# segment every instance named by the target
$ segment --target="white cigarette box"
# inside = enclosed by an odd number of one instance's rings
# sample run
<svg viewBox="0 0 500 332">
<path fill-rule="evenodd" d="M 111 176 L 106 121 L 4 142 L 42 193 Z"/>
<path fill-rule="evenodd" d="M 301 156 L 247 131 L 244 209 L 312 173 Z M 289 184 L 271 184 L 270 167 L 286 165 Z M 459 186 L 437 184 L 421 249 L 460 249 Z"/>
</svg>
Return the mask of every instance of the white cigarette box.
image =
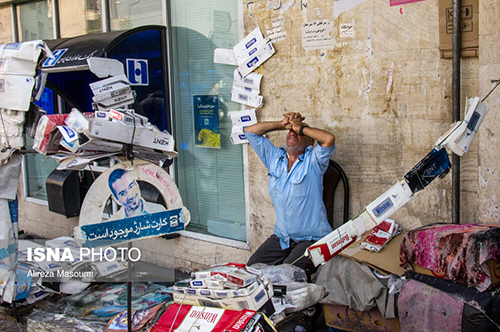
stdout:
<svg viewBox="0 0 500 332">
<path fill-rule="evenodd" d="M 191 281 L 190 282 L 190 287 L 193 288 L 206 288 L 206 285 L 205 280 L 201 279 L 195 279 Z"/>
<path fill-rule="evenodd" d="M 413 193 L 410 188 L 405 179 L 401 179 L 392 187 L 383 194 L 376 199 L 366 207 L 366 211 L 369 213 L 373 220 L 378 224 L 384 220 L 389 217 L 412 198 Z"/>
<path fill-rule="evenodd" d="M 16 75 L 4 75 L 0 74 L 0 108 L 10 109 L 11 110 L 28 111 L 30 106 L 31 98 L 35 80 L 33 77 Z"/>
<path fill-rule="evenodd" d="M 217 279 L 219 276 L 222 277 L 227 280 L 228 276 L 228 274 L 238 270 L 238 268 L 230 266 L 216 266 L 218 267 L 214 267 L 211 271 L 211 278 L 215 280 L 222 280 L 220 279 L 221 278 Z"/>
<path fill-rule="evenodd" d="M 257 120 L 255 112 L 255 108 L 251 108 L 253 109 L 248 109 L 240 111 L 232 112 L 231 113 L 231 118 L 233 127 L 242 127 L 257 123 Z"/>
<path fill-rule="evenodd" d="M 238 66 L 237 71 L 240 77 L 243 78 L 259 67 L 261 65 L 275 53 L 275 49 L 270 41 L 261 48 L 257 50 L 257 52 L 250 57 L 246 59 L 242 64 Z"/>
<path fill-rule="evenodd" d="M 232 101 L 251 106 L 252 107 L 259 107 L 261 106 L 263 102 L 263 98 L 262 96 L 245 91 L 238 88 L 233 88 L 231 91 L 231 99 Z"/>
<path fill-rule="evenodd" d="M 109 96 L 111 92 L 115 92 L 125 88 L 130 87 L 130 83 L 125 75 L 123 74 L 115 76 L 102 80 L 89 84 L 94 96 L 98 96 L 102 95 Z"/>
<path fill-rule="evenodd" d="M 245 309 L 258 310 L 273 296 L 272 289 L 268 290 L 262 284 L 250 294 L 246 296 L 227 298 L 215 299 L 206 297 L 202 297 L 192 294 L 184 294 L 177 291 L 173 293 L 173 299 L 174 303 L 181 303 L 191 305 L 210 307 L 214 307 L 226 309 L 239 310 Z"/>
<path fill-rule="evenodd" d="M 129 144 L 133 144 L 143 147 L 165 151 L 170 156 L 175 158 L 178 154 L 174 150 L 174 139 L 170 134 L 161 132 L 153 127 L 149 128 L 141 127 L 135 127 L 118 122 L 114 122 L 95 117 L 89 120 L 89 134 L 91 137 Z"/>
<path fill-rule="evenodd" d="M 262 48 L 264 48 L 267 43 L 271 41 L 268 37 L 258 41 L 249 48 L 244 52 L 237 54 L 236 55 L 237 64 L 238 66 L 242 64 L 249 58 L 253 56 L 259 52 Z"/>
<path fill-rule="evenodd" d="M 237 70 L 235 70 L 233 76 L 233 87 L 239 87 L 242 89 L 246 89 L 244 88 L 250 89 L 251 92 L 255 94 L 259 94 L 260 92 L 260 84 L 263 76 L 264 75 L 253 72 L 249 74 L 245 77 L 244 78 L 240 77 L 240 76 Z"/>
<path fill-rule="evenodd" d="M 232 144 L 240 144 L 247 143 L 248 141 L 244 133 L 245 132 L 233 132 L 230 137 Z"/>
<path fill-rule="evenodd" d="M 252 49 L 259 41 L 264 40 L 264 38 L 261 31 L 259 27 L 257 27 L 251 32 L 243 39 L 237 44 L 233 47 L 233 49 L 236 59 L 238 59 L 238 57 L 244 57 L 247 52 L 247 50 Z"/>
<path fill-rule="evenodd" d="M 231 65 L 237 65 L 236 57 L 233 49 L 228 49 L 216 48 L 214 51 L 214 63 L 226 64 Z"/>
<path fill-rule="evenodd" d="M 109 109 L 109 116 L 110 118 L 123 123 L 133 126 L 135 122 L 135 126 L 142 126 L 142 119 L 138 117 L 131 113 L 129 113 L 125 111 L 113 109 Z"/>
</svg>

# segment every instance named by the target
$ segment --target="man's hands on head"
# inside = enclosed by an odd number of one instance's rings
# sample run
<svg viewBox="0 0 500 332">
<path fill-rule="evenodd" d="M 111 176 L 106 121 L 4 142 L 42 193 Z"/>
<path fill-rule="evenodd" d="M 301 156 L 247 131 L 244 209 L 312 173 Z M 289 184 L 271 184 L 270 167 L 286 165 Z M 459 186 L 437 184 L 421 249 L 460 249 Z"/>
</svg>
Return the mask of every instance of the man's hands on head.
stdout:
<svg viewBox="0 0 500 332">
<path fill-rule="evenodd" d="M 285 130 L 292 130 L 296 133 L 298 134 L 301 126 L 306 123 L 302 122 L 306 119 L 300 113 L 296 112 L 290 112 L 283 114 L 284 118 L 282 121 L 282 124 Z"/>
</svg>

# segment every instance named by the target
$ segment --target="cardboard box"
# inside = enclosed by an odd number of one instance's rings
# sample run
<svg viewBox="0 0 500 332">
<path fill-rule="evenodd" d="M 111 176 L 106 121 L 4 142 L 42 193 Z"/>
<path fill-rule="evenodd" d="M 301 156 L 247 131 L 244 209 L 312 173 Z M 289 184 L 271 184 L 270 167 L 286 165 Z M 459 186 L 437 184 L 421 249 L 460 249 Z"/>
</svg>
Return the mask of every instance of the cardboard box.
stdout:
<svg viewBox="0 0 500 332">
<path fill-rule="evenodd" d="M 371 233 L 368 230 L 360 239 L 349 246 L 340 253 L 340 255 L 350 258 L 369 266 L 387 275 L 392 273 L 399 276 L 403 275 L 406 271 L 405 269 L 399 266 L 400 258 L 399 260 L 400 244 L 403 238 L 403 233 L 400 234 L 392 238 L 384 249 L 379 252 L 372 252 L 361 248 L 360 243 Z"/>
<path fill-rule="evenodd" d="M 478 0 L 461 0 L 461 49 L 462 57 L 478 57 L 479 39 L 479 7 Z M 451 58 L 452 52 L 452 26 L 453 18 L 452 14 L 453 2 L 452 0 L 439 0 L 439 35 L 440 39 L 439 48 L 441 52 L 441 58 Z"/>
<path fill-rule="evenodd" d="M 47 49 L 45 42 L 41 40 L 34 40 L 20 43 L 13 43 L 0 45 L 0 73 L 12 75 L 35 76 L 35 71 L 42 49 L 45 53 Z"/>
<path fill-rule="evenodd" d="M 491 289 L 497 286 L 500 282 L 500 259 L 495 260 L 491 259 L 483 263 L 488 268 L 491 280 L 491 286 L 487 289 Z M 416 273 L 422 274 L 438 278 L 445 279 L 445 276 L 438 273 L 432 270 L 425 268 L 413 263 L 410 263 L 413 270 Z"/>
<path fill-rule="evenodd" d="M 352 310 L 347 306 L 324 304 L 323 309 L 325 317 L 325 325 L 347 331 L 360 331 L 383 332 L 397 332 L 401 331 L 399 319 L 385 319 L 380 312 L 377 307 L 374 308 L 367 312 Z"/>
</svg>

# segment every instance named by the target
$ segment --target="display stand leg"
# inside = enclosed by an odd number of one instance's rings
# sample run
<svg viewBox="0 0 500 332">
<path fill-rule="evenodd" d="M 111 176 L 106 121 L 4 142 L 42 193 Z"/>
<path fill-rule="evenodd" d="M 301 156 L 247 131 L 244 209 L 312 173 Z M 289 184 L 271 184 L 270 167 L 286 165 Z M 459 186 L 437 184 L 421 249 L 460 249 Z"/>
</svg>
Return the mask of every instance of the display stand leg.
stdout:
<svg viewBox="0 0 500 332">
<path fill-rule="evenodd" d="M 127 267 L 128 278 L 127 276 L 127 316 L 128 332 L 132 332 L 132 308 L 131 304 L 132 300 L 132 275 L 133 263 L 129 258 L 128 262 Z M 131 242 L 129 242 L 128 245 L 128 252 L 130 252 L 131 248 Z"/>
</svg>

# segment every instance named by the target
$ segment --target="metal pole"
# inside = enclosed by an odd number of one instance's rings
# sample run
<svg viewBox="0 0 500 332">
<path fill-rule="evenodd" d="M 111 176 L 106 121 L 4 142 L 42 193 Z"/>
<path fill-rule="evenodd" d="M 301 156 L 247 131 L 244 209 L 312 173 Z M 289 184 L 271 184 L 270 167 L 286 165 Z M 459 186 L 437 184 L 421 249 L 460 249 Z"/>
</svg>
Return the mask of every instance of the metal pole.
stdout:
<svg viewBox="0 0 500 332">
<path fill-rule="evenodd" d="M 21 38 L 19 35 L 18 23 L 17 6 L 14 4 L 12 4 L 11 7 L 11 11 L 12 23 L 11 21 L 12 27 L 12 32 L 13 38 L 12 42 L 17 43 L 15 42 L 19 42 Z"/>
<path fill-rule="evenodd" d="M 128 260 L 127 269 L 127 279 L 128 277 L 127 284 L 127 324 L 128 332 L 132 332 L 132 273 L 133 265 L 132 267 L 133 262 L 130 260 Z M 129 242 L 128 245 L 128 251 L 126 252 L 130 253 L 131 247 L 131 242 Z"/>
<path fill-rule="evenodd" d="M 453 6 L 452 13 L 453 17 L 452 26 L 452 82 L 453 86 L 452 91 L 452 98 L 453 102 L 452 109 L 452 124 L 461 119 L 460 112 L 460 71 L 461 49 L 461 29 L 460 18 L 461 0 L 453 0 Z M 455 225 L 460 223 L 460 157 L 453 153 L 452 160 L 452 221 Z"/>
</svg>

